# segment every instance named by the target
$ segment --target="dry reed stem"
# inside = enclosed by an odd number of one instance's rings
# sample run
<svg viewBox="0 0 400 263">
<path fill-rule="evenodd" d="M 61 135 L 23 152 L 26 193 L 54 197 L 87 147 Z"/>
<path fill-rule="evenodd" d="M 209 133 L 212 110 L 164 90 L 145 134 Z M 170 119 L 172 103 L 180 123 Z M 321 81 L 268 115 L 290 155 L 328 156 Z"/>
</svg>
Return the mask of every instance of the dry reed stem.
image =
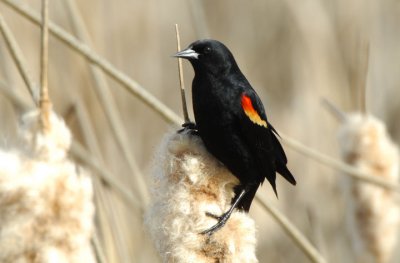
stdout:
<svg viewBox="0 0 400 263">
<path fill-rule="evenodd" d="M 5 40 L 7 46 L 22 78 L 27 87 L 30 94 L 34 101 L 38 106 L 38 100 L 36 92 L 37 92 L 37 88 L 31 76 L 29 71 L 23 54 L 20 48 L 11 31 L 5 21 L 2 15 L 0 13 L 0 29 L 2 33 Z"/>
<path fill-rule="evenodd" d="M 184 121 L 185 123 L 189 123 L 190 121 L 188 113 L 186 100 L 185 91 L 184 77 L 183 74 L 182 59 L 180 58 L 178 58 L 178 68 L 180 84 L 180 88 L 182 104 L 183 113 L 184 117 Z M 179 33 L 179 29 L 178 24 L 175 24 L 176 35 L 177 43 L 177 50 L 178 52 L 181 51 L 180 37 Z"/>
<path fill-rule="evenodd" d="M 275 208 L 268 204 L 268 202 L 263 200 L 258 194 L 256 197 L 256 199 L 258 202 L 274 219 L 284 230 L 288 235 L 310 260 L 312 262 L 325 263 L 327 262 L 324 258 L 312 244 L 308 240 L 290 221 L 289 219 L 282 214 Z"/>
<path fill-rule="evenodd" d="M 144 177 L 140 170 L 136 161 L 130 149 L 131 144 L 122 121 L 112 94 L 101 70 L 93 64 L 90 64 L 90 71 L 96 84 L 94 85 L 95 91 L 106 114 L 107 119 L 109 123 L 114 137 L 126 160 L 135 181 L 134 185 L 135 189 L 145 206 L 149 201 L 149 195 L 147 186 L 144 180 Z M 90 45 L 92 41 L 91 40 L 81 15 L 76 5 L 75 1 L 71 0 L 64 1 L 69 12 L 70 19 L 73 25 L 74 30 L 79 38 Z"/>
<path fill-rule="evenodd" d="M 96 233 L 94 233 L 91 241 L 95 251 L 96 255 L 97 263 L 106 263 L 107 261 L 105 255 L 104 255 L 102 247 L 99 239 Z"/>
<path fill-rule="evenodd" d="M 40 78 L 41 82 L 39 104 L 41 114 L 40 123 L 41 121 L 42 132 L 46 133 L 50 132 L 51 127 L 50 126 L 50 114 L 52 106 L 49 96 L 48 83 L 48 0 L 42 0 L 42 12 L 41 35 L 41 42 L 40 49 L 41 53 L 40 64 Z"/>
<path fill-rule="evenodd" d="M 360 107 L 359 109 L 361 113 L 366 114 L 367 114 L 367 81 L 369 65 L 369 54 L 370 50 L 369 43 L 365 41 L 361 43 L 360 54 L 360 62 L 361 68 L 360 66 L 359 81 L 358 79 L 359 84 L 358 88 L 359 92 L 359 103 Z"/>
<path fill-rule="evenodd" d="M 349 198 L 349 215 L 352 215 L 350 223 L 356 252 L 359 262 L 369 262 L 365 259 L 373 257 L 377 263 L 383 263 L 388 262 L 397 242 L 397 235 L 400 222 L 400 209 L 396 200 L 397 196 L 394 192 L 371 185 L 361 184 L 355 181 L 350 181 L 349 194 L 353 198 Z M 379 178 L 383 178 L 389 182 L 397 183 L 399 178 L 399 153 L 396 146 L 389 137 L 384 124 L 372 116 L 358 113 L 353 114 L 349 114 L 345 123 L 340 127 L 338 135 L 341 154 L 344 161 L 372 174 Z"/>
<path fill-rule="evenodd" d="M 183 123 L 180 117 L 145 89 L 138 83 L 116 68 L 109 62 L 97 54 L 88 46 L 83 43 L 61 28 L 50 21 L 49 26 L 50 33 L 78 53 L 103 70 L 106 74 L 119 83 L 129 92 L 138 98 L 161 116 L 165 120 L 170 123 L 179 126 Z M 27 19 L 37 25 L 40 25 L 40 16 L 27 5 L 14 0 L 2 0 L 2 2 L 6 4 Z"/>
<path fill-rule="evenodd" d="M 85 105 L 80 98 L 77 98 L 77 100 L 73 106 L 75 112 L 77 116 L 78 123 L 83 135 L 84 141 L 87 145 L 90 152 L 97 158 L 98 158 L 99 162 L 104 163 L 104 159 L 102 155 L 96 134 L 90 118 L 89 114 Z"/>
<path fill-rule="evenodd" d="M 106 257 L 106 262 L 119 262 L 117 259 L 113 260 L 115 258 L 114 253 L 117 249 L 117 243 L 115 240 L 114 222 L 110 221 L 109 201 L 109 197 L 106 193 L 103 182 L 101 184 L 101 178 L 97 177 L 93 179 L 93 181 L 95 196 L 96 212 L 97 232 L 101 233 L 101 240 L 99 240 L 103 249 L 101 252 L 101 257 Z"/>
<path fill-rule="evenodd" d="M 1 85 L 5 84 L 6 83 L 10 83 L 10 86 L 15 86 L 16 79 L 13 75 L 14 64 L 16 64 L 17 63 L 11 55 L 11 61 L 7 59 L 6 60 L 6 55 L 9 51 L 7 45 L 8 44 L 4 44 L 6 45 L 0 46 L 0 55 L 3 59 L 1 64 L 0 62 L 0 71 L 1 71 L 3 75 L 2 80 L 0 80 Z M 29 89 L 25 83 L 23 79 L 22 78 L 24 86 L 25 85 L 29 95 L 32 99 L 32 95 L 30 93 Z M 19 114 L 18 110 L 20 109 L 17 109 L 16 113 Z M 20 74 L 18 69 L 17 67 L 18 74 Z M 2 35 L 1 30 L 0 33 Z M 35 103 L 33 100 L 31 101 Z"/>
<path fill-rule="evenodd" d="M 22 112 L 26 112 L 27 110 L 31 110 L 34 108 L 28 100 L 24 98 L 15 91 L 7 86 L 7 84 L 0 80 L 0 91 L 3 95 L 7 97 L 10 102 L 13 103 L 14 107 L 18 109 L 18 111 Z"/>
<path fill-rule="evenodd" d="M 327 109 L 329 113 L 331 113 L 339 122 L 343 123 L 346 119 L 346 114 L 337 107 L 332 103 L 328 100 L 327 99 L 323 99 L 322 101 L 322 105 Z"/>
<path fill-rule="evenodd" d="M 347 175 L 355 179 L 360 180 L 360 182 L 373 184 L 380 187 L 397 192 L 400 192 L 400 185 L 397 183 L 390 182 L 384 179 L 378 178 L 367 172 L 362 171 L 351 165 L 349 165 L 341 161 L 335 159 L 306 146 L 299 142 L 279 132 L 281 136 L 283 143 L 302 154 L 309 157 L 314 160 L 320 163 L 338 170 L 343 172 Z"/>
</svg>

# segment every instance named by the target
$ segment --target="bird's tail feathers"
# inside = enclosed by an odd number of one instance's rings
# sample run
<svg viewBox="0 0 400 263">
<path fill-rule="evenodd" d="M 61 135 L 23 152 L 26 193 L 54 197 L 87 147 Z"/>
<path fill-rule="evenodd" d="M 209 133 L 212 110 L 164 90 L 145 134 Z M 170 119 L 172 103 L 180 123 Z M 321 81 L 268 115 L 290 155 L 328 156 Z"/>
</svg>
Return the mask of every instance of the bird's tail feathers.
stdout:
<svg viewBox="0 0 400 263">
<path fill-rule="evenodd" d="M 287 167 L 285 166 L 287 165 L 279 165 L 277 168 L 277 172 L 283 176 L 287 181 L 293 185 L 296 185 L 296 181 L 294 177 Z"/>
<path fill-rule="evenodd" d="M 274 176 L 266 176 L 267 179 L 272 187 L 272 189 L 273 189 L 276 196 L 278 199 L 278 195 L 276 187 L 276 177 L 274 172 Z"/>
</svg>

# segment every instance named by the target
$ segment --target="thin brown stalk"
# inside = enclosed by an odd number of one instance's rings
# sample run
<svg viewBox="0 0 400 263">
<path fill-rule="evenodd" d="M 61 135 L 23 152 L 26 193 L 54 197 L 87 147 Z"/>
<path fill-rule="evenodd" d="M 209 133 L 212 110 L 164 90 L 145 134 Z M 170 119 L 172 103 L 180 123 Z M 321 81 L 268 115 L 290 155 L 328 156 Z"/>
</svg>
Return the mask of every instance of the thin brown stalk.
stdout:
<svg viewBox="0 0 400 263">
<path fill-rule="evenodd" d="M 120 149 L 121 149 L 135 180 L 135 187 L 145 205 L 149 202 L 149 195 L 143 174 L 142 174 L 136 161 L 131 151 L 130 143 L 124 126 L 117 108 L 116 103 L 104 77 L 103 72 L 93 64 L 90 64 L 90 71 L 95 82 L 94 88 L 97 95 L 105 112 L 106 117 L 109 123 L 116 141 Z M 72 0 L 66 0 L 65 3 L 70 15 L 74 30 L 79 38 L 91 45 L 91 40 L 81 15 L 74 1 Z"/>
<path fill-rule="evenodd" d="M 20 48 L 12 33 L 4 19 L 0 13 L 0 30 L 5 40 L 7 46 L 22 78 L 27 87 L 29 92 L 35 103 L 37 103 L 37 98 L 35 92 L 36 86 L 32 78 L 28 69 L 27 64 Z"/>
<path fill-rule="evenodd" d="M 15 90 L 8 87 L 7 84 L 0 80 L 0 91 L 4 96 L 8 98 L 9 101 L 13 103 L 14 107 L 18 109 L 19 111 L 23 111 L 23 112 L 29 109 L 33 108 L 27 99 L 24 98 L 15 92 Z"/>
<path fill-rule="evenodd" d="M 118 262 L 118 260 L 112 260 L 114 257 L 114 251 L 117 251 L 116 244 L 116 231 L 114 231 L 114 222 L 111 222 L 110 215 L 110 200 L 109 196 L 105 190 L 104 186 L 101 182 L 101 178 L 94 178 L 93 183 L 95 195 L 96 213 L 96 221 L 98 222 L 96 231 L 101 233 L 101 237 L 100 244 L 103 248 L 102 254 L 106 254 L 110 262 Z"/>
<path fill-rule="evenodd" d="M 40 77 L 41 83 L 39 105 L 41 113 L 41 123 L 43 132 L 48 132 L 50 128 L 50 124 L 49 117 L 51 110 L 51 102 L 49 97 L 48 84 L 48 0 L 42 0 L 42 14 L 41 37 L 41 46 L 40 73 Z"/>
<path fill-rule="evenodd" d="M 107 261 L 103 252 L 100 242 L 96 233 L 94 233 L 92 238 L 91 241 L 96 257 L 98 263 L 106 263 Z"/>
<path fill-rule="evenodd" d="M 50 21 L 49 24 L 49 31 L 58 39 L 67 45 L 75 51 L 103 70 L 107 75 L 122 85 L 130 93 L 137 97 L 157 113 L 169 123 L 179 126 L 183 123 L 182 119 L 175 113 L 146 90 L 138 83 L 117 69 L 110 63 L 96 53 L 88 46 L 71 35 L 61 28 Z M 37 25 L 41 24 L 40 16 L 27 5 L 15 0 L 1 0 L 14 10 Z"/>
<path fill-rule="evenodd" d="M 365 173 L 358 169 L 341 161 L 335 159 L 306 146 L 299 142 L 281 133 L 280 134 L 283 142 L 288 146 L 302 154 L 311 158 L 320 163 L 338 170 L 343 172 L 350 176 L 363 182 L 370 183 L 393 191 L 400 192 L 400 185 L 391 183 L 386 180 L 377 177 L 370 174 Z"/>
<path fill-rule="evenodd" d="M 129 234 L 127 235 L 131 229 L 127 230 L 126 228 L 124 229 L 125 224 L 120 223 L 123 216 L 120 209 L 115 205 L 115 201 L 112 195 L 108 197 L 106 201 L 108 207 L 109 219 L 111 224 L 112 224 L 111 228 L 114 236 L 115 246 L 117 252 L 115 256 L 117 258 L 116 262 L 121 263 L 130 263 L 132 256 L 130 253 L 127 239 L 129 239 Z M 140 238 L 140 234 L 136 232 L 136 238 Z"/>
<path fill-rule="evenodd" d="M 180 86 L 182 105 L 184 118 L 185 124 L 190 123 L 190 121 L 187 108 L 185 93 L 185 87 L 184 80 L 182 63 L 182 59 L 180 58 L 178 58 L 178 68 L 179 74 Z M 179 28 L 178 24 L 175 24 L 176 35 L 177 43 L 177 50 L 178 52 L 181 51 L 180 37 L 179 32 Z"/>
<path fill-rule="evenodd" d="M 17 64 L 11 53 L 11 61 L 7 60 L 9 59 L 5 59 L 6 57 L 6 53 L 10 52 L 9 51 L 8 44 L 7 44 L 0 46 L 0 55 L 3 59 L 2 63 L 0 63 L 0 70 L 3 74 L 2 82 L 3 81 L 8 84 L 9 82 L 12 87 L 15 82 L 15 78 L 12 75 L 13 66 L 12 63 L 13 63 Z M 28 86 L 27 88 L 29 93 L 32 99 L 32 94 L 31 96 Z M 0 29 L 0 34 L 3 35 L 3 33 L 1 33 L 1 27 Z M 19 74 L 19 70 L 17 66 L 17 68 Z M 6 39 L 5 42 L 7 41 Z"/>
<path fill-rule="evenodd" d="M 291 223 L 289 219 L 288 219 L 275 208 L 270 205 L 265 201 L 257 194 L 256 199 L 261 206 L 266 210 L 285 231 L 312 262 L 316 262 L 321 263 L 327 262 L 314 246 L 310 243 L 306 237 Z"/>
<path fill-rule="evenodd" d="M 84 104 L 81 99 L 78 98 L 76 102 L 73 106 L 76 114 L 80 129 L 81 129 L 85 143 L 88 145 L 88 150 L 89 148 L 90 152 L 94 154 L 99 161 L 103 162 L 104 160 L 102 156 L 100 148 L 98 142 L 97 137 L 90 119 L 89 114 Z"/>
<path fill-rule="evenodd" d="M 366 99 L 367 91 L 367 82 L 369 63 L 369 51 L 370 51 L 368 42 L 363 42 L 361 45 L 360 53 L 361 58 L 360 59 L 360 66 L 359 85 L 358 90 L 359 90 L 360 112 L 362 112 L 365 116 L 367 113 L 367 107 L 366 103 L 367 97 Z"/>
<path fill-rule="evenodd" d="M 322 99 L 322 104 L 328 111 L 330 113 L 340 122 L 342 123 L 346 120 L 346 116 L 344 112 L 342 111 L 332 103 L 328 100 L 326 99 Z"/>
</svg>

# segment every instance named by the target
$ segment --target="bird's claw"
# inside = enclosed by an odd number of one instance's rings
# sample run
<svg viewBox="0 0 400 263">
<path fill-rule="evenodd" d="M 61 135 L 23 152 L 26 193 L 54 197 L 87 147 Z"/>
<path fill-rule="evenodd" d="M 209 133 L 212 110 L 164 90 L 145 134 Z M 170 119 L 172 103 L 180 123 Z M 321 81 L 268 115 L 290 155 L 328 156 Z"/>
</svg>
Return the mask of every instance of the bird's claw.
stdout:
<svg viewBox="0 0 400 263">
<path fill-rule="evenodd" d="M 191 121 L 187 122 L 186 121 L 183 125 L 182 123 L 182 127 L 189 129 L 194 129 L 196 130 L 197 128 L 195 123 L 194 122 L 190 122 Z"/>
<path fill-rule="evenodd" d="M 204 213 L 206 214 L 206 216 L 213 218 L 217 220 L 220 220 L 222 216 L 218 216 L 209 212 Z"/>
<path fill-rule="evenodd" d="M 204 234 L 211 235 L 217 231 L 224 226 L 229 218 L 229 213 L 225 213 L 220 216 L 217 216 L 211 213 L 207 212 L 206 211 L 206 216 L 208 216 L 218 220 L 218 222 L 210 228 L 200 233 L 201 234 L 206 235 Z"/>
<path fill-rule="evenodd" d="M 198 135 L 198 132 L 196 124 L 193 122 L 185 122 L 182 126 L 183 128 L 179 130 L 178 129 L 178 133 L 188 132 L 189 133 L 194 135 Z"/>
</svg>

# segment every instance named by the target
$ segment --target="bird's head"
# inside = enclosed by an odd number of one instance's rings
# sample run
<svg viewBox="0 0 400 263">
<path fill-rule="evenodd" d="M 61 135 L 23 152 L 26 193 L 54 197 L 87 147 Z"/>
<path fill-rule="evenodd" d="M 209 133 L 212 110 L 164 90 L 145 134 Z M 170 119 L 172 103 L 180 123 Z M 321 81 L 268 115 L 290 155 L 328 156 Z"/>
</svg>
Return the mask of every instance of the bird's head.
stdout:
<svg viewBox="0 0 400 263">
<path fill-rule="evenodd" d="M 191 62 L 196 73 L 203 72 L 208 72 L 214 74 L 221 74 L 229 72 L 229 70 L 233 68 L 238 68 L 234 58 L 232 54 L 226 46 L 217 40 L 205 39 L 196 41 L 191 44 L 185 49 L 175 54 L 174 57 L 177 57 L 187 59 Z"/>
</svg>

